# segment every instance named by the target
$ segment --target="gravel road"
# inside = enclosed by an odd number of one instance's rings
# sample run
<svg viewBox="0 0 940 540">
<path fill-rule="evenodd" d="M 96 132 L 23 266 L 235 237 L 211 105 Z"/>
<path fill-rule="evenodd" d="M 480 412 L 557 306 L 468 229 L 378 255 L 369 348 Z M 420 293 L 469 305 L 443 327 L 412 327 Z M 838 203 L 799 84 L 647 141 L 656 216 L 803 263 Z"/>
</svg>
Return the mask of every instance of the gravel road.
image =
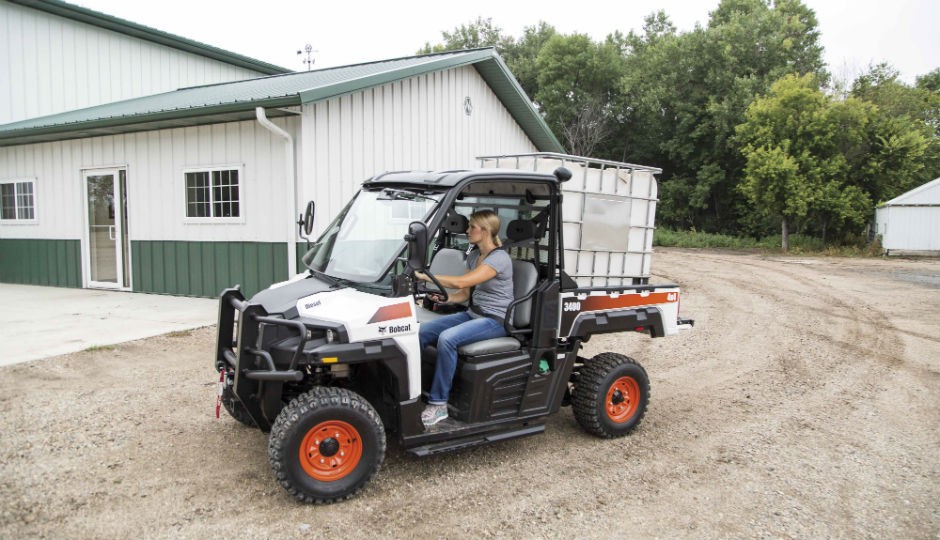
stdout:
<svg viewBox="0 0 940 540">
<path fill-rule="evenodd" d="M 392 442 L 378 477 L 355 499 L 326 507 L 297 504 L 274 480 L 267 461 L 267 436 L 214 413 L 216 375 L 212 367 L 213 327 L 0 368 L 0 538 L 613 538 L 940 538 L 940 261 L 785 257 L 714 251 L 660 250 L 654 258 L 655 281 L 682 285 L 682 315 L 697 319 L 694 331 L 656 341 L 642 335 L 598 336 L 585 345 L 586 357 L 608 350 L 629 354 L 644 364 L 652 380 L 652 399 L 644 423 L 629 437 L 607 442 L 582 433 L 567 407 L 550 419 L 543 435 L 431 458 L 411 458 Z"/>
</svg>

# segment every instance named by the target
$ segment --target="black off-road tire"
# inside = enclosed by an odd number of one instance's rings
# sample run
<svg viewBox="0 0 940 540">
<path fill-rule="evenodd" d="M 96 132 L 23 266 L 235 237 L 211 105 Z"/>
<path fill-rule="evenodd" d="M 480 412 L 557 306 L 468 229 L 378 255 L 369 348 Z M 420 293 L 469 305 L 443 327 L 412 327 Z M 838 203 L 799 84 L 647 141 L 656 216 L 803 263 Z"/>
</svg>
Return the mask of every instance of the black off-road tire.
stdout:
<svg viewBox="0 0 940 540">
<path fill-rule="evenodd" d="M 615 438 L 627 435 L 639 425 L 647 409 L 650 395 L 649 378 L 641 365 L 631 358 L 620 354 L 607 352 L 599 354 L 584 364 L 581 370 L 579 380 L 572 393 L 572 405 L 574 416 L 583 429 L 592 434 L 604 438 Z"/>
<path fill-rule="evenodd" d="M 236 397 L 231 387 L 227 386 L 222 390 L 221 403 L 230 416 L 243 425 L 251 427 L 257 427 L 256 423 L 250 416 L 242 403 Z"/>
<path fill-rule="evenodd" d="M 346 389 L 327 387 L 316 387 L 297 397 L 280 412 L 272 427 L 269 439 L 269 461 L 277 480 L 285 490 L 301 501 L 308 503 L 330 503 L 350 498 L 363 488 L 377 473 L 384 459 L 386 447 L 384 428 L 379 415 L 369 402 L 359 395 Z"/>
</svg>

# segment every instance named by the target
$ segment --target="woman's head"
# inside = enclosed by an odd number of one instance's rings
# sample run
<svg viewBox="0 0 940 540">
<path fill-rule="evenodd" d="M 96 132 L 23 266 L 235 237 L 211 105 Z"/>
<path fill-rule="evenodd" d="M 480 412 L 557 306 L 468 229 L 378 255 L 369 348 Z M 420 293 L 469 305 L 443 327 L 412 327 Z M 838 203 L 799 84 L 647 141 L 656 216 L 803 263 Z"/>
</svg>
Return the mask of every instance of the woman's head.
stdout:
<svg viewBox="0 0 940 540">
<path fill-rule="evenodd" d="M 471 214 L 469 219 L 468 236 L 472 234 L 474 228 L 479 229 L 484 235 L 488 235 L 492 240 L 495 246 L 501 246 L 501 241 L 498 236 L 500 229 L 500 220 L 496 213 L 491 210 L 481 210 Z"/>
</svg>

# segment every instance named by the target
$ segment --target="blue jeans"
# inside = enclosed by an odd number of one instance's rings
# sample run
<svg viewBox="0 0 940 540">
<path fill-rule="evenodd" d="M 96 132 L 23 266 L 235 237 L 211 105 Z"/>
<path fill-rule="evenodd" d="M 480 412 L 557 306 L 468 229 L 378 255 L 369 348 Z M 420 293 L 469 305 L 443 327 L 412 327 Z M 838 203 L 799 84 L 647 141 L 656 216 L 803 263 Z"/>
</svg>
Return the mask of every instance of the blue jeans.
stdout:
<svg viewBox="0 0 940 540">
<path fill-rule="evenodd" d="M 502 323 L 487 317 L 471 318 L 469 312 L 459 312 L 421 324 L 419 335 L 421 350 L 429 345 L 436 344 L 437 349 L 436 367 L 428 403 L 438 405 L 447 403 L 452 385 L 457 363 L 457 350 L 460 346 L 493 338 L 507 336 Z"/>
</svg>

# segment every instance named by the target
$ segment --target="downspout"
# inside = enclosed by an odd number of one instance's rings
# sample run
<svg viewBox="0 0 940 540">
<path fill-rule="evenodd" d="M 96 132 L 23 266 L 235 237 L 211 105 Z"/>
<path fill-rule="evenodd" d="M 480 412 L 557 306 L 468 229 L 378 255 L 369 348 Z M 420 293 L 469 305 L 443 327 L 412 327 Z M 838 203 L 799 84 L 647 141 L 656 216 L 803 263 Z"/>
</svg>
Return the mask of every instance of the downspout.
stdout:
<svg viewBox="0 0 940 540">
<path fill-rule="evenodd" d="M 292 219 L 297 215 L 296 210 L 297 206 L 296 181 L 297 174 L 294 156 L 294 142 L 292 136 L 284 130 L 272 123 L 267 117 L 263 107 L 256 107 L 256 117 L 261 126 L 286 140 L 286 186 L 288 195 L 287 230 L 288 280 L 297 273 L 297 263 L 296 250 L 297 242 L 295 230 L 296 223 Z"/>
</svg>

